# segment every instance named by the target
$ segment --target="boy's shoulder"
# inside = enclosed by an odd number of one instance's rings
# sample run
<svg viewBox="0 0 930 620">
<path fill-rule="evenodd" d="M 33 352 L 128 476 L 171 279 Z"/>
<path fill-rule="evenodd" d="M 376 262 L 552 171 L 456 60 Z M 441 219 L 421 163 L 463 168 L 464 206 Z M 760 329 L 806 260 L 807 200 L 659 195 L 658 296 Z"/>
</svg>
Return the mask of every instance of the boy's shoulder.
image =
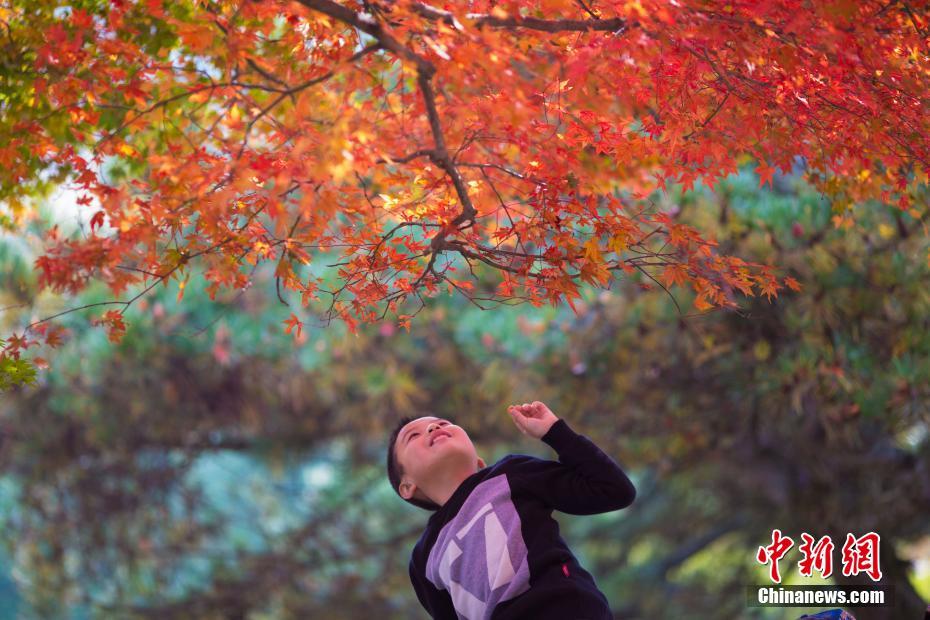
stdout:
<svg viewBox="0 0 930 620">
<path fill-rule="evenodd" d="M 543 459 L 533 456 L 524 454 L 512 453 L 503 456 L 492 464 L 479 471 L 477 478 L 481 481 L 485 481 L 495 476 L 516 473 L 522 470 L 534 468 L 545 462 Z"/>
</svg>

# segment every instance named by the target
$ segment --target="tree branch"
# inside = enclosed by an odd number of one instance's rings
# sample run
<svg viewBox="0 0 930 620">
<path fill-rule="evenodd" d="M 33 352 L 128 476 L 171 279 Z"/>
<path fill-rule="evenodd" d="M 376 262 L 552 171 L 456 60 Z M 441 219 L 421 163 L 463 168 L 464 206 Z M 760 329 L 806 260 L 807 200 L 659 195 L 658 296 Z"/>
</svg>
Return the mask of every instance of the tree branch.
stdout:
<svg viewBox="0 0 930 620">
<path fill-rule="evenodd" d="M 468 13 L 465 18 L 472 21 L 476 27 L 480 28 L 486 26 L 508 29 L 514 29 L 521 28 L 552 33 L 579 31 L 601 31 L 616 32 L 626 29 L 629 23 L 624 18 L 576 20 L 567 19 L 555 20 L 549 20 L 530 17 L 498 17 L 488 14 Z M 440 20 L 460 31 L 464 29 L 453 13 L 424 3 L 413 4 L 413 10 L 420 15 L 429 19 Z"/>
</svg>

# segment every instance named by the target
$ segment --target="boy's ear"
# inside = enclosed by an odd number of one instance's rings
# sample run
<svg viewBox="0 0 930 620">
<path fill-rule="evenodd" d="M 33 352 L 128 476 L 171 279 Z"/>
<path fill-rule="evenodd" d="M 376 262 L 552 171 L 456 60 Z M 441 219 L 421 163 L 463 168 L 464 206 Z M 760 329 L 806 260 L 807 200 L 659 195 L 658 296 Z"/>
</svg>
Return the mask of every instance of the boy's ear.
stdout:
<svg viewBox="0 0 930 620">
<path fill-rule="evenodd" d="M 402 498 L 408 500 L 412 498 L 415 493 L 417 487 L 413 483 L 404 481 L 399 485 L 398 490 Z"/>
<path fill-rule="evenodd" d="M 479 469 L 483 469 L 486 465 L 486 464 L 479 456 L 477 462 L 478 463 L 478 467 Z"/>
</svg>

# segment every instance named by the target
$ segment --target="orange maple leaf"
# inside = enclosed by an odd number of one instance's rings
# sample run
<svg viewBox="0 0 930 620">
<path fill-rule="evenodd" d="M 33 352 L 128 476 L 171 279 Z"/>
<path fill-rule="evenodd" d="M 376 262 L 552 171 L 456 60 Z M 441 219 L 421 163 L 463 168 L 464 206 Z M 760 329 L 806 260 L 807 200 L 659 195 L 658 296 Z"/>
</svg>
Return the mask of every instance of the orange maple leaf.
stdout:
<svg viewBox="0 0 930 620">
<path fill-rule="evenodd" d="M 299 338 L 301 333 L 303 323 L 295 316 L 295 314 L 291 313 L 289 318 L 282 322 L 287 326 L 284 333 L 291 334 L 293 329 L 295 330 L 294 335 L 295 340 Z"/>
</svg>

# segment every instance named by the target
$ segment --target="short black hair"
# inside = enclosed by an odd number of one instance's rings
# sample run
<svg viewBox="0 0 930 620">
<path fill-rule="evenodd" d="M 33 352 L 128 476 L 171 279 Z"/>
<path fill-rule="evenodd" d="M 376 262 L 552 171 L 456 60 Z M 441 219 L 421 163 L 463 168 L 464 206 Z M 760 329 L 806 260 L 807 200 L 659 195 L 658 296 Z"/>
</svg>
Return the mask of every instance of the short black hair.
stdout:
<svg viewBox="0 0 930 620">
<path fill-rule="evenodd" d="M 408 416 L 399 420 L 393 429 L 388 443 L 387 456 L 387 472 L 389 480 L 396 493 L 400 496 L 399 487 L 404 472 L 402 466 L 398 461 L 396 457 L 395 445 L 399 434 L 403 427 L 410 422 L 425 416 L 430 416 L 439 417 L 429 413 L 425 413 L 416 417 Z M 426 510 L 435 511 L 439 509 L 439 505 L 431 501 L 414 498 L 406 499 L 401 496 L 407 502 Z M 451 421 L 447 416 L 444 419 Z"/>
</svg>

